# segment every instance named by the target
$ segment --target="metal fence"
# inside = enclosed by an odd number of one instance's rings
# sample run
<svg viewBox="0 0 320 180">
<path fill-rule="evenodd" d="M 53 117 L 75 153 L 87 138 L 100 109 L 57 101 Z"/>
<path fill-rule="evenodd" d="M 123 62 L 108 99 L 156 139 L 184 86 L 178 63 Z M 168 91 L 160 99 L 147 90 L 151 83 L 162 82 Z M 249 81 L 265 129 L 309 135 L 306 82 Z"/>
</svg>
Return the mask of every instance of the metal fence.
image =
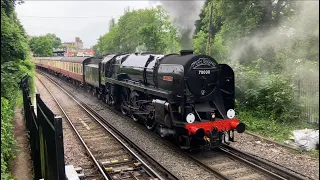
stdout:
<svg viewBox="0 0 320 180">
<path fill-rule="evenodd" d="M 302 111 L 301 118 L 306 119 L 307 122 L 311 124 L 319 124 L 319 81 L 308 81 L 296 80 L 294 83 L 297 88 L 298 93 L 298 97 L 297 97 L 302 106 Z"/>
<path fill-rule="evenodd" d="M 48 108 L 42 100 L 39 93 L 36 94 L 36 98 L 37 114 L 35 112 L 34 105 L 32 105 L 31 96 L 30 97 L 28 82 L 29 76 L 27 75 L 21 80 L 20 85 L 23 95 L 24 112 L 24 116 L 26 123 L 29 139 L 31 150 L 31 155 L 33 163 L 34 175 L 34 179 L 37 180 L 43 178 L 46 180 L 66 180 L 65 169 L 64 154 L 63 139 L 62 122 L 62 118 L 54 115 L 52 111 Z"/>
</svg>

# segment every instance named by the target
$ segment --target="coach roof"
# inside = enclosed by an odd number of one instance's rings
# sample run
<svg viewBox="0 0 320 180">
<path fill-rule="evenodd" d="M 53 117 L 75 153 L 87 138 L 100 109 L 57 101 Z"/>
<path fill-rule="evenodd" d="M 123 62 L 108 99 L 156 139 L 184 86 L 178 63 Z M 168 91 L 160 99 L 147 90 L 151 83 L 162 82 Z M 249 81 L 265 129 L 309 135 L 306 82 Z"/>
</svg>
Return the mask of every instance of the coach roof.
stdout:
<svg viewBox="0 0 320 180">
<path fill-rule="evenodd" d="M 58 61 L 62 59 L 64 57 L 34 57 L 34 59 L 47 60 Z"/>
<path fill-rule="evenodd" d="M 82 63 L 83 61 L 89 58 L 92 58 L 90 57 L 63 57 L 61 60 L 61 61 L 66 62 L 67 62 Z"/>
</svg>

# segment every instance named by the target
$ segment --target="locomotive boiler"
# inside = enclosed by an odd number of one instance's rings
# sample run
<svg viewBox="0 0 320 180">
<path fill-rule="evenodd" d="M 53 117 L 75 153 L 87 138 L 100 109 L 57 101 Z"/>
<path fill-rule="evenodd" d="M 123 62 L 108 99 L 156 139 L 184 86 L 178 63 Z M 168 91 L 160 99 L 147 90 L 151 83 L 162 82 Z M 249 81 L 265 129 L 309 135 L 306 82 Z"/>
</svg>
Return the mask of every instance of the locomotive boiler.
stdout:
<svg viewBox="0 0 320 180">
<path fill-rule="evenodd" d="M 119 108 L 123 114 L 131 116 L 136 121 L 143 121 L 148 129 L 157 131 L 163 137 L 171 136 L 176 138 L 178 144 L 183 148 L 198 147 L 200 146 L 213 147 L 219 146 L 223 141 L 227 143 L 234 140 L 234 129 L 241 134 L 245 129 L 245 125 L 235 118 L 234 103 L 234 73 L 231 67 L 225 64 L 219 64 L 212 57 L 205 55 L 198 55 L 188 50 L 183 50 L 178 54 L 159 55 L 146 53 L 142 54 L 124 54 L 108 56 L 109 58 L 101 62 L 101 68 L 104 82 L 104 97 L 106 102 Z"/>
</svg>

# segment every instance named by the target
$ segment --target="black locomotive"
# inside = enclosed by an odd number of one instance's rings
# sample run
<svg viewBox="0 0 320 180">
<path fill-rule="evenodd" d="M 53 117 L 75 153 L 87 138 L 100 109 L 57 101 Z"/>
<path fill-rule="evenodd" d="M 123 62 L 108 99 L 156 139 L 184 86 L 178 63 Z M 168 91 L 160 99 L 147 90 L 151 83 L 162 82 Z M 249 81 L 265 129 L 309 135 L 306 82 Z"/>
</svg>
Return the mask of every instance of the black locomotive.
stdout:
<svg viewBox="0 0 320 180">
<path fill-rule="evenodd" d="M 245 129 L 245 125 L 235 118 L 234 103 L 234 73 L 231 67 L 225 64 L 219 64 L 211 56 L 193 54 L 193 51 L 183 50 L 178 54 L 159 55 L 147 53 L 136 54 L 113 54 L 102 57 L 92 57 L 83 61 L 83 84 L 101 99 L 110 105 L 120 110 L 124 114 L 130 116 L 135 121 L 143 122 L 149 130 L 157 131 L 163 137 L 175 137 L 181 148 L 200 147 L 198 146 L 214 147 L 219 146 L 223 141 L 227 143 L 234 140 L 234 129 L 241 134 Z"/>
</svg>

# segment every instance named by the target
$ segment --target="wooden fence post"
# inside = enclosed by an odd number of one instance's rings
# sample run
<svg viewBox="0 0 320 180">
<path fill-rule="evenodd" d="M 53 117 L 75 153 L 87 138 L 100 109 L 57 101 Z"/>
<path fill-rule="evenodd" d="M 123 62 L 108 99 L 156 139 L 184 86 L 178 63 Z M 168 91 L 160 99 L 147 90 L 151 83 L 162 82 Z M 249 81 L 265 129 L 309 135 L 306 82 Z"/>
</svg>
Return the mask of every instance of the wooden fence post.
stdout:
<svg viewBox="0 0 320 180">
<path fill-rule="evenodd" d="M 59 177 L 59 180 L 64 180 L 66 179 L 65 170 L 64 150 L 63 137 L 62 121 L 62 117 L 60 116 L 56 116 L 54 120 L 55 132 L 56 147 L 57 161 Z"/>
</svg>

